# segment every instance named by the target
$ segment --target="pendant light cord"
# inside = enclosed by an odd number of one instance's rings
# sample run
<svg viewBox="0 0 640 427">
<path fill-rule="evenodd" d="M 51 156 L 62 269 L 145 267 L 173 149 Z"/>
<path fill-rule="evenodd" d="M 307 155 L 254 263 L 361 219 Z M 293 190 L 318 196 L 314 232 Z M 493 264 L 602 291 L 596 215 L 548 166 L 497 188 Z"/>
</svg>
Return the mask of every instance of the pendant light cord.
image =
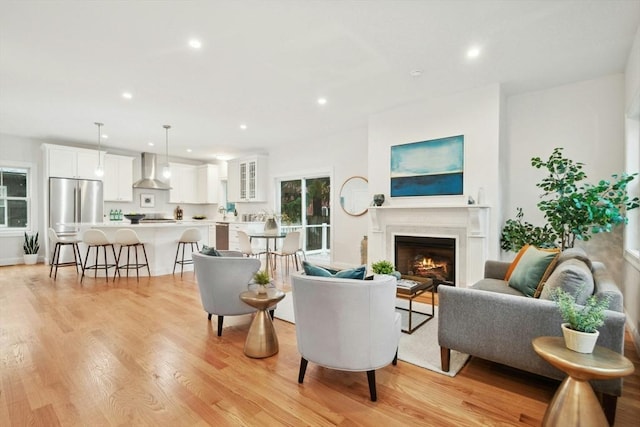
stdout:
<svg viewBox="0 0 640 427">
<path fill-rule="evenodd" d="M 100 154 L 101 148 L 101 126 L 103 126 L 103 123 L 97 122 L 93 123 L 98 127 L 98 145 L 99 143 L 98 152 L 98 164 L 97 171 L 102 169 L 101 168 L 101 152 Z"/>
</svg>

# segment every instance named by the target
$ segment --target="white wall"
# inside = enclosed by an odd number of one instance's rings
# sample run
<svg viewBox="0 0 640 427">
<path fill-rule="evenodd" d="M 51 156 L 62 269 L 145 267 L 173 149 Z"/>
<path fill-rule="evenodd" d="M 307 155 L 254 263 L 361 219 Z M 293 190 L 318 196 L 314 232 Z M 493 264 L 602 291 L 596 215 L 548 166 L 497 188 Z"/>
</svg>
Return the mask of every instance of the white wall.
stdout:
<svg viewBox="0 0 640 427">
<path fill-rule="evenodd" d="M 441 98 L 427 99 L 389 110 L 370 117 L 369 124 L 369 142 L 368 146 L 370 194 L 383 193 L 387 197 L 384 205 L 403 206 L 427 206 L 437 204 L 466 204 L 468 195 L 476 199 L 480 187 L 484 188 L 486 196 L 486 204 L 491 205 L 490 222 L 489 256 L 494 259 L 498 256 L 498 242 L 500 214 L 500 181 L 499 177 L 501 94 L 499 85 L 493 85 Z M 390 197 L 390 146 L 440 138 L 464 134 L 465 155 L 464 164 L 464 196 L 409 197 Z"/>
<path fill-rule="evenodd" d="M 331 191 L 332 195 L 331 206 L 331 263 L 337 266 L 360 265 L 360 242 L 367 233 L 368 213 L 358 217 L 348 216 L 339 205 L 339 192 L 342 185 L 347 178 L 356 175 L 367 177 L 367 129 L 363 127 L 342 133 L 332 135 L 326 138 L 306 140 L 302 143 L 296 143 L 284 145 L 274 148 L 269 153 L 269 171 L 271 179 L 271 194 L 275 194 L 272 182 L 277 178 L 298 176 L 303 176 L 308 173 L 327 172 L 331 174 Z M 373 194 L 370 186 L 369 193 Z"/>
</svg>

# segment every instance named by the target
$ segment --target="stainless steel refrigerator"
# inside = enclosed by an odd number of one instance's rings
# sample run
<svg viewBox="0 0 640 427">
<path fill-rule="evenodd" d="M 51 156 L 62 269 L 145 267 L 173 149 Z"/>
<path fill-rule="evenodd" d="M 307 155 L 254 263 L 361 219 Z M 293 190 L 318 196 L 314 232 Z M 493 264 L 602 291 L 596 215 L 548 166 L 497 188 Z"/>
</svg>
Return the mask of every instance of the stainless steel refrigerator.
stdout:
<svg viewBox="0 0 640 427">
<path fill-rule="evenodd" d="M 78 224 L 83 223 L 103 222 L 103 182 L 95 180 L 85 180 L 65 178 L 49 178 L 49 225 L 60 235 L 76 234 L 78 230 Z"/>
</svg>

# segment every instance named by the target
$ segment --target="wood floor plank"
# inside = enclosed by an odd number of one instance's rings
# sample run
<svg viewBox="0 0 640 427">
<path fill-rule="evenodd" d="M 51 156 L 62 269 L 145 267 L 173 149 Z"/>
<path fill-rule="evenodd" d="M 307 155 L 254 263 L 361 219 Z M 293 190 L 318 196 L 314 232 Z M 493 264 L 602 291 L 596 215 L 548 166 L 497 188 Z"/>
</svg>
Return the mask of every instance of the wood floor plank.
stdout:
<svg viewBox="0 0 640 427">
<path fill-rule="evenodd" d="M 276 319 L 274 323 L 280 344 L 280 353 L 265 359 L 250 359 L 242 353 L 252 315 L 225 317 L 223 335 L 218 338 L 216 316 L 209 321 L 203 309 L 193 272 L 151 278 L 110 280 L 87 278 L 81 282 L 73 269 L 61 269 L 55 281 L 48 277 L 48 265 L 0 267 L 0 426 L 32 425 L 93 426 L 147 425 L 152 426 L 264 425 L 363 426 L 538 426 L 559 383 L 474 357 L 454 379 L 401 361 L 377 371 L 378 402 L 370 402 L 366 373 L 333 371 L 310 363 L 303 384 L 296 383 L 300 359 L 296 344 L 295 325 Z M 633 426 L 640 417 L 640 368 L 625 380 L 623 395 L 619 400 L 616 426 Z M 640 362 L 627 333 L 625 355 L 639 368 Z"/>
</svg>

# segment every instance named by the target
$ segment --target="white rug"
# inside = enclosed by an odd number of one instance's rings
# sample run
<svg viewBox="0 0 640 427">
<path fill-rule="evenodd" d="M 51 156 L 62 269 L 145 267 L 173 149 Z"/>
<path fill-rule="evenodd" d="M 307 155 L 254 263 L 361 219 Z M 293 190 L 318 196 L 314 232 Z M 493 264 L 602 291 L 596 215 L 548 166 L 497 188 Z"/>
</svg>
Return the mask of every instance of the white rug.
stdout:
<svg viewBox="0 0 640 427">
<path fill-rule="evenodd" d="M 452 350 L 450 361 L 450 372 L 445 372 L 440 369 L 440 348 L 438 344 L 437 335 L 438 326 L 437 307 L 435 307 L 435 317 L 410 334 L 401 333 L 398 354 L 398 359 L 451 377 L 456 375 L 468 360 L 469 355 Z M 295 323 L 291 293 L 289 292 L 279 304 L 275 312 L 275 317 L 290 323 Z M 413 306 L 414 310 L 430 313 L 431 305 L 414 302 Z M 407 329 L 407 312 L 399 310 L 403 318 L 403 329 Z M 399 298 L 396 305 L 407 307 L 409 302 Z"/>
</svg>

